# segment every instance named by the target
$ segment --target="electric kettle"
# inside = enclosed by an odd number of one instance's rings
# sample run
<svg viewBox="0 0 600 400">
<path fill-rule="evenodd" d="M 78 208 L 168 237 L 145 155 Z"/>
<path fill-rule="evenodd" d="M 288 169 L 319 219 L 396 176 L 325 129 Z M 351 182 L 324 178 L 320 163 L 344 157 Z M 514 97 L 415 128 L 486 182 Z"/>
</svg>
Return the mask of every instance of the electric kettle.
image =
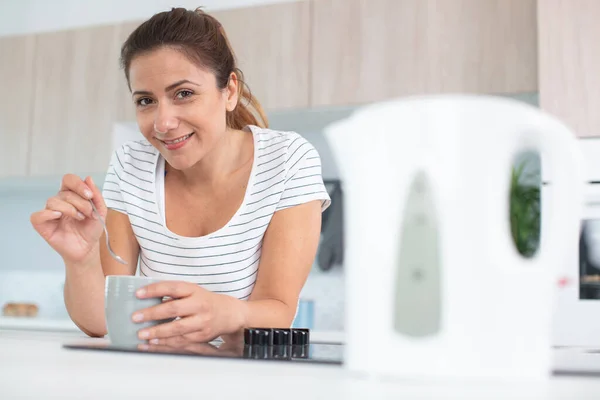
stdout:
<svg viewBox="0 0 600 400">
<path fill-rule="evenodd" d="M 560 261 L 571 247 L 565 241 L 578 237 L 583 200 L 582 158 L 574 133 L 558 120 L 537 108 L 515 100 L 491 96 L 449 94 L 407 97 L 365 106 L 346 119 L 331 124 L 325 130 L 344 188 L 346 309 L 344 366 L 354 372 L 412 377 L 541 378 L 549 376 L 551 369 L 551 329 L 556 283 L 561 272 Z M 512 240 L 509 217 L 511 172 L 516 156 L 524 151 L 537 151 L 554 178 L 549 191 L 544 227 L 537 253 L 529 259 L 520 255 Z"/>
</svg>

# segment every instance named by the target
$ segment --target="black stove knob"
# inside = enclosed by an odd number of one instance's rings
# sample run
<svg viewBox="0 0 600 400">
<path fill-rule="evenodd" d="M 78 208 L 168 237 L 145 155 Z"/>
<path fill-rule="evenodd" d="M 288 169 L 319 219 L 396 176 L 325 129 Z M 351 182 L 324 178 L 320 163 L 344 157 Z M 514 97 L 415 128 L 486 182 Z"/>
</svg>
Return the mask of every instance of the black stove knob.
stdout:
<svg viewBox="0 0 600 400">
<path fill-rule="evenodd" d="M 291 345 L 298 346 L 304 346 L 310 344 L 309 329 L 293 328 L 291 331 L 292 341 Z"/>
<path fill-rule="evenodd" d="M 247 329 L 244 329 L 244 344 L 246 345 L 250 345 L 253 340 L 252 338 L 253 332 L 253 330 L 249 328 L 245 328 Z"/>
<path fill-rule="evenodd" d="M 272 345 L 273 341 L 272 336 L 272 329 L 258 328 L 246 328 L 244 334 L 245 344 L 251 346 L 268 346 Z"/>
<path fill-rule="evenodd" d="M 273 345 L 278 346 L 291 344 L 291 330 L 289 329 L 273 329 L 272 332 L 272 337 Z"/>
</svg>

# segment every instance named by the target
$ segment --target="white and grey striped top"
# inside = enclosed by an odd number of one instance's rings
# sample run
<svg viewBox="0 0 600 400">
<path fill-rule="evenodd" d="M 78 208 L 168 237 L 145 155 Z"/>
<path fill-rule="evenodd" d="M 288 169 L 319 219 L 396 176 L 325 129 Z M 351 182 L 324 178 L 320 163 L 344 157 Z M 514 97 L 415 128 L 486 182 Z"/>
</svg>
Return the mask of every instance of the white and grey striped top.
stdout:
<svg viewBox="0 0 600 400">
<path fill-rule="evenodd" d="M 248 299 L 255 283 L 261 255 L 262 240 L 273 214 L 277 211 L 314 200 L 321 200 L 323 211 L 329 206 L 331 201 L 322 180 L 320 156 L 312 144 L 296 132 L 284 132 L 248 126 L 254 137 L 254 160 L 244 200 L 241 206 L 228 223 L 217 231 L 202 237 L 183 237 L 172 232 L 166 227 L 164 207 L 164 159 L 156 148 L 145 140 L 127 142 L 113 154 L 103 189 L 103 196 L 108 207 L 127 214 L 140 247 L 140 274 L 161 279 L 173 279 L 194 282 L 211 291 L 230 295 L 240 299 Z"/>
</svg>

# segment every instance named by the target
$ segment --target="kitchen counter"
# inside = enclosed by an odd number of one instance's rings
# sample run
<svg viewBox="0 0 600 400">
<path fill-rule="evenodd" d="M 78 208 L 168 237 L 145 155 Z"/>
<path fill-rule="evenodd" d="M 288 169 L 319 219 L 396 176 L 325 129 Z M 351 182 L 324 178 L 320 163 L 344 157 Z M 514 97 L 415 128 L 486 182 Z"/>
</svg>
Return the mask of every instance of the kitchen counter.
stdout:
<svg viewBox="0 0 600 400">
<path fill-rule="evenodd" d="M 530 399 L 600 399 L 600 377 L 583 377 L 555 376 L 544 382 L 480 382 L 431 380 L 425 381 L 405 380 L 394 378 L 381 379 L 360 377 L 345 371 L 341 366 L 226 359 L 149 354 L 68 350 L 61 347 L 63 343 L 77 341 L 96 342 L 104 339 L 92 339 L 75 332 L 43 332 L 0 330 L 0 398 L 8 400 L 15 397 L 41 399 L 50 398 L 105 399 L 116 398 L 180 398 L 184 396 L 206 399 L 255 399 L 284 398 L 288 400 L 305 399 L 457 399 L 488 400 L 525 398 Z M 562 365 L 600 370 L 600 355 L 584 353 L 582 349 L 557 349 L 556 354 Z M 314 332 L 310 335 L 316 340 L 335 341 L 339 334 Z"/>
<path fill-rule="evenodd" d="M 15 330 L 33 330 L 45 332 L 53 331 L 60 332 L 81 332 L 77 326 L 69 319 L 45 318 L 34 318 L 12 317 L 0 316 L 0 329 Z"/>
</svg>

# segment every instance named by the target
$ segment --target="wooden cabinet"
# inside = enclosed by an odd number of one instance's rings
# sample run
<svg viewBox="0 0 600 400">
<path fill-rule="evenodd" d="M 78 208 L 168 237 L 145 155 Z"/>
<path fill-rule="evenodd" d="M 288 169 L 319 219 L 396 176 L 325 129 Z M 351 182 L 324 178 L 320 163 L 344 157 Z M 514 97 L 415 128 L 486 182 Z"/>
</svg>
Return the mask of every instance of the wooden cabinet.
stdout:
<svg viewBox="0 0 600 400">
<path fill-rule="evenodd" d="M 272 110 L 309 107 L 309 87 L 310 21 L 309 16 L 310 4 L 307 0 L 246 8 L 212 12 L 224 27 L 237 58 L 239 66 L 251 91 L 261 103 L 263 108 Z"/>
<path fill-rule="evenodd" d="M 250 89 L 267 111 L 367 103 L 404 95 L 442 92 L 507 93 L 532 92 L 538 88 L 538 34 L 536 24 L 536 0 L 300 0 L 289 2 L 211 12 L 224 26 Z M 81 174 L 104 172 L 110 159 L 114 123 L 135 120 L 135 108 L 119 64 L 120 46 L 142 20 L 118 24 L 0 39 L 0 53 L 11 57 L 0 57 L 0 87 L 6 90 L 0 105 L 0 131 L 4 145 L 0 149 L 0 175 L 59 175 L 69 172 Z M 594 0 L 540 0 L 541 104 L 576 126 L 581 135 L 592 134 L 600 124 L 600 115 L 591 112 L 600 101 L 594 90 L 600 78 L 600 50 L 594 50 L 600 34 L 592 17 L 600 11 L 600 4 Z"/>
<path fill-rule="evenodd" d="M 106 170 L 110 157 L 111 130 L 115 117 L 114 102 L 118 69 L 117 26 L 106 26 L 59 32 L 36 34 L 36 50 L 34 60 L 34 99 L 30 107 L 32 120 L 30 170 L 32 175 L 96 172 Z"/>
<path fill-rule="evenodd" d="M 597 19 L 600 14 L 600 2 L 596 0 L 538 0 L 539 53 L 539 87 L 540 107 L 555 115 L 563 121 L 581 137 L 600 135 L 600 26 Z"/>
<path fill-rule="evenodd" d="M 115 99 L 115 117 L 117 122 L 128 121 L 135 121 L 136 119 L 135 106 L 132 97 L 131 92 L 128 87 L 124 72 L 119 66 L 119 73 L 118 71 Z M 117 27 L 118 53 L 115 59 L 116 65 L 119 65 L 120 50 L 121 47 L 128 37 L 143 21 L 141 21 L 120 23 Z"/>
<path fill-rule="evenodd" d="M 398 96 L 436 92 L 511 93 L 537 90 L 537 76 L 536 1 L 531 0 L 313 0 L 312 8 L 311 106 L 354 104 L 381 100 Z"/>
<path fill-rule="evenodd" d="M 33 84 L 35 39 L 33 35 L 8 38 L 0 38 L 0 87 L 2 91 L 0 98 L 0 177 L 17 176 L 27 175 L 29 153 L 31 118 L 31 106 L 33 98 Z"/>
</svg>

